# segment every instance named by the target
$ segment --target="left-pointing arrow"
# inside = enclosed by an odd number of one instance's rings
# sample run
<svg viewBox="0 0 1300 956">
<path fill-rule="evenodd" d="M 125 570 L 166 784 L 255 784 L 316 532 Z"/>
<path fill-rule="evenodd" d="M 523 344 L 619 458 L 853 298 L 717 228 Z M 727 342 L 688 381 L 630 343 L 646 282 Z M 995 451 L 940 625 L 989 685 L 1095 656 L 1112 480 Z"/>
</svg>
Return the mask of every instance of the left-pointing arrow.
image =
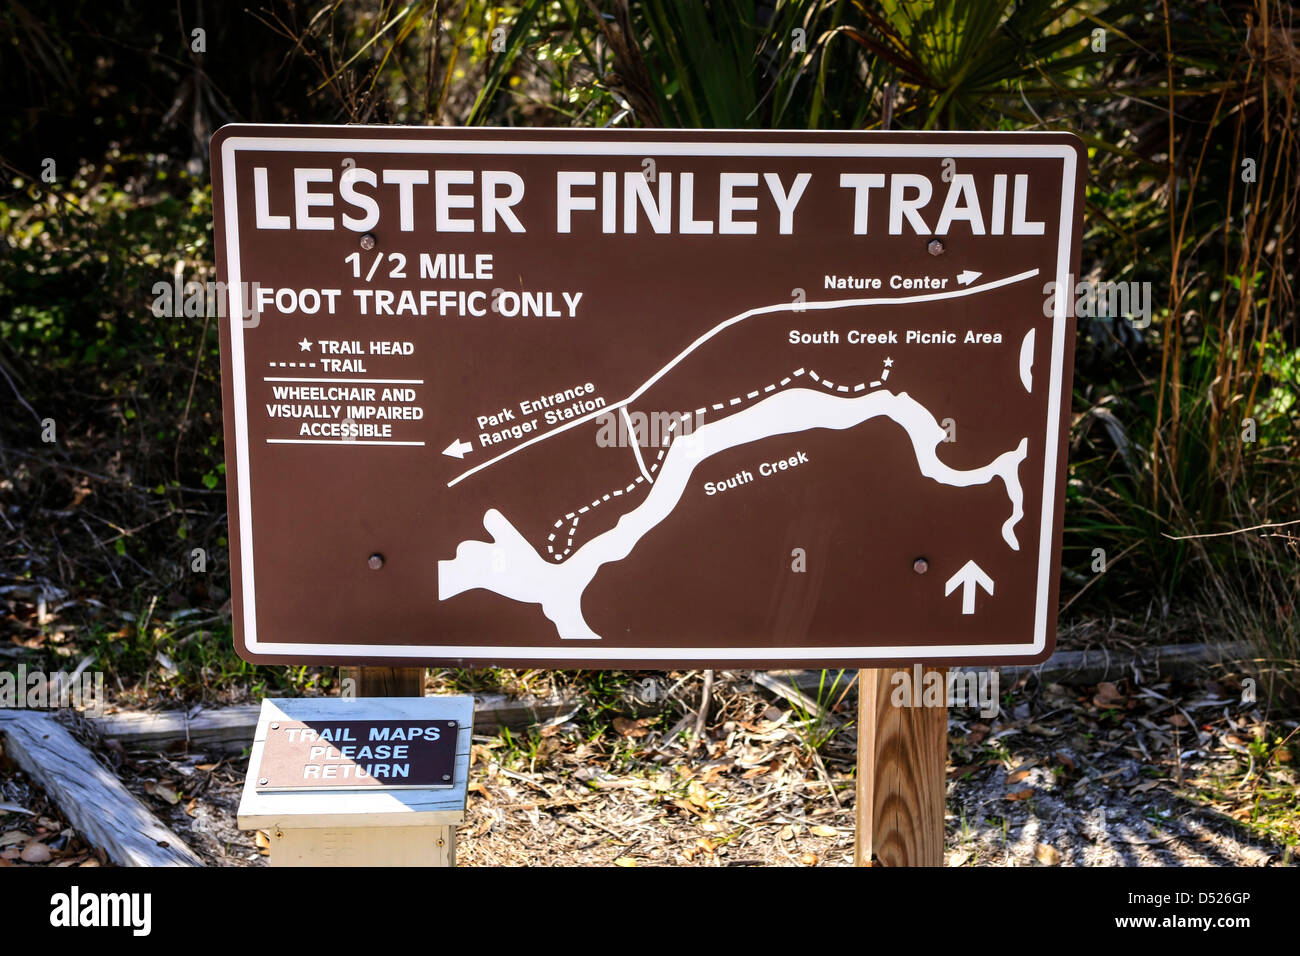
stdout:
<svg viewBox="0 0 1300 956">
<path fill-rule="evenodd" d="M 462 459 L 467 452 L 472 451 L 474 446 L 471 443 L 456 439 L 442 451 L 442 454 Z"/>
</svg>

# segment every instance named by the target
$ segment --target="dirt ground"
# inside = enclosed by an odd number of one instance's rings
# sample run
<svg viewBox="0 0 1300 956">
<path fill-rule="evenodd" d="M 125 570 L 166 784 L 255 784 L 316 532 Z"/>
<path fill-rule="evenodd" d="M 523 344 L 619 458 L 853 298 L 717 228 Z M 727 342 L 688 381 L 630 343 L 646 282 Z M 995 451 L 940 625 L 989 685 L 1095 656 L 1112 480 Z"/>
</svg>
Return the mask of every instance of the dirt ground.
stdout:
<svg viewBox="0 0 1300 956">
<path fill-rule="evenodd" d="M 1024 688 L 1005 694 L 1000 716 L 982 720 L 975 711 L 949 710 L 947 861 L 952 866 L 1095 865 L 1254 866 L 1292 863 L 1300 789 L 1288 747 L 1261 749 L 1280 732 L 1221 684 L 1201 682 Z M 768 695 L 740 673 L 719 675 L 704 741 L 692 748 L 693 715 L 614 719 L 602 733 L 591 733 L 579 711 L 523 735 L 475 737 L 468 818 L 458 831 L 458 865 L 545 865 L 835 866 L 852 864 L 854 736 L 851 696 L 822 721 Z M 210 753 L 126 754 L 112 742 L 97 741 L 97 752 L 158 815 L 212 865 L 264 865 L 268 838 L 234 828 L 247 757 Z M 12 766 L 1 774 L 0 865 L 52 865 L 94 865 L 99 862 L 34 784 Z"/>
</svg>

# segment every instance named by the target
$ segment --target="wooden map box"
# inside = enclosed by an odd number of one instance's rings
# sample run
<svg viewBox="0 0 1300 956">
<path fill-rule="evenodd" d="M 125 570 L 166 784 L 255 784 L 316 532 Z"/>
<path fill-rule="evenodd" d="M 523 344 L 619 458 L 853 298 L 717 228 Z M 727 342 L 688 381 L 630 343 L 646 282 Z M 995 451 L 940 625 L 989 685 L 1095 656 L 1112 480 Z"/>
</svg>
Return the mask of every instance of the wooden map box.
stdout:
<svg viewBox="0 0 1300 956">
<path fill-rule="evenodd" d="M 267 699 L 263 701 L 238 814 L 239 828 L 265 831 L 271 840 L 271 865 L 381 865 L 454 866 L 454 827 L 464 819 L 473 717 L 473 697 L 457 697 Z M 356 755 L 372 736 L 390 748 L 403 745 L 445 748 L 448 734 L 455 734 L 450 779 L 428 787 L 410 786 L 411 777 L 369 778 L 362 785 L 349 784 L 355 775 L 340 768 L 358 765 Z M 305 779 L 302 789 L 286 789 L 285 749 L 290 729 L 309 727 L 310 746 L 297 747 L 298 760 L 339 768 L 326 778 L 334 783 L 322 788 L 319 773 L 288 772 L 288 776 Z M 426 754 L 398 751 L 415 762 L 429 759 Z M 294 744 L 302 743 L 300 730 L 292 735 Z M 279 785 L 269 790 L 262 780 Z M 278 773 L 275 782 L 267 774 Z"/>
</svg>

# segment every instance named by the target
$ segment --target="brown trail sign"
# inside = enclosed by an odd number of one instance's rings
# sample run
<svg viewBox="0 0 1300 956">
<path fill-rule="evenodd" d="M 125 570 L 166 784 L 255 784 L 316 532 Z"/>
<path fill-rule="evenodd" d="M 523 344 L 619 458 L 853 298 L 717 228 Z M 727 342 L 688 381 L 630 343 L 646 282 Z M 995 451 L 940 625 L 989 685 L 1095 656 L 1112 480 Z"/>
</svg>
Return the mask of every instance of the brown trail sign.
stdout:
<svg viewBox="0 0 1300 956">
<path fill-rule="evenodd" d="M 271 663 L 512 665 L 561 667 L 832 666 L 1036 662 L 1051 653 L 1054 635 L 1074 328 L 1068 302 L 1076 269 L 1086 152 L 1069 134 L 907 134 L 229 126 L 212 140 L 218 267 L 229 294 L 222 344 L 236 642 L 244 658 Z"/>
</svg>

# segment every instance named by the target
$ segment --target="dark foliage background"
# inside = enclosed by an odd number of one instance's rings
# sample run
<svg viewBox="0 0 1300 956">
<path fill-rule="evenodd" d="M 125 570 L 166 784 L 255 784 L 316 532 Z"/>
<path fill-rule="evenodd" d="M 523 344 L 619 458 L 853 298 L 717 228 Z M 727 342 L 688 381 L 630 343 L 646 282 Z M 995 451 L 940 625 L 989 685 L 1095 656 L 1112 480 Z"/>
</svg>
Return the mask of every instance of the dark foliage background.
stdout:
<svg viewBox="0 0 1300 956">
<path fill-rule="evenodd" d="M 1291 6 L 1260 0 L 1212 3 L 949 0 L 581 0 L 234 4 L 2 0 L 0 4 L 0 410 L 0 632 L 58 659 L 93 655 L 133 693 L 188 698 L 258 694 L 270 683 L 307 691 L 333 679 L 327 671 L 248 668 L 229 652 L 225 523 L 216 322 L 204 315 L 156 318 L 150 308 L 157 281 L 212 279 L 207 137 L 226 121 L 915 129 L 1073 129 L 1092 149 L 1084 258 L 1086 278 L 1153 284 L 1151 326 L 1114 314 L 1080 322 L 1061 619 L 1067 644 L 1247 639 L 1255 649 L 1251 666 L 1273 691 L 1295 690 L 1300 582 L 1300 347 L 1296 329 L 1297 26 Z M 208 556 L 204 573 L 193 571 L 193 548 Z M 58 440 L 41 440 L 52 419 Z"/>
</svg>

